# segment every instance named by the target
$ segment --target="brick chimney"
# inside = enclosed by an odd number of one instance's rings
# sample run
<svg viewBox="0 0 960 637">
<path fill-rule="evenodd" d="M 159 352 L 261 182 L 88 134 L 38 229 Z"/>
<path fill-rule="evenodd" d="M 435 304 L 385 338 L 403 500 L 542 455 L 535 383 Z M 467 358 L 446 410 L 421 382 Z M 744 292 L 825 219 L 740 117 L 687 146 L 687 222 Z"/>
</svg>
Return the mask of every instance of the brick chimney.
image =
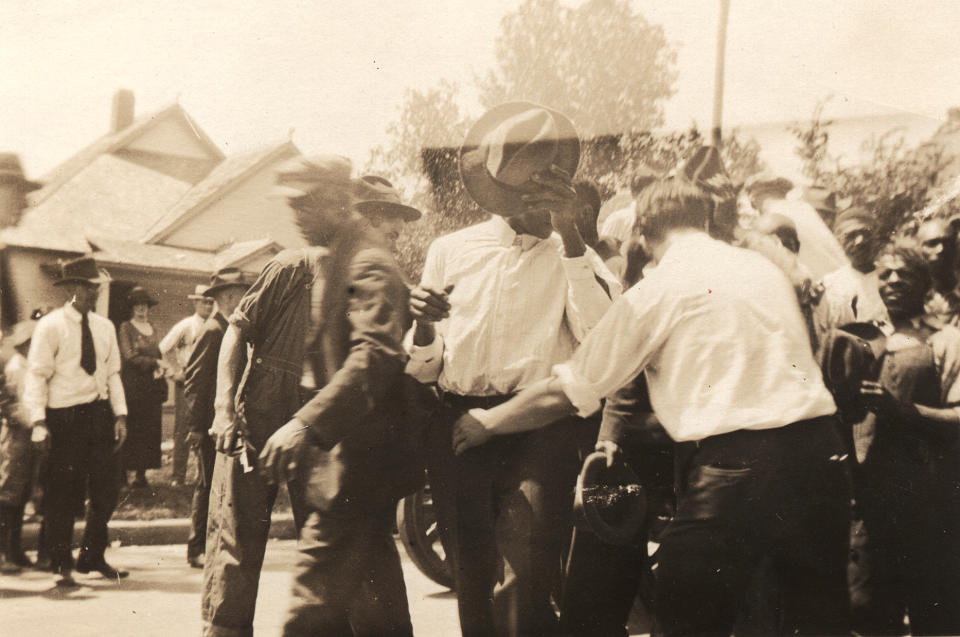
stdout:
<svg viewBox="0 0 960 637">
<path fill-rule="evenodd" d="M 17 225 L 26 206 L 25 194 L 40 187 L 40 184 L 27 179 L 23 173 L 18 155 L 14 153 L 0 153 L 0 228 Z"/>
<path fill-rule="evenodd" d="M 112 107 L 110 132 L 114 133 L 124 129 L 133 123 L 135 110 L 135 97 L 133 91 L 126 89 L 119 89 L 114 95 Z"/>
</svg>

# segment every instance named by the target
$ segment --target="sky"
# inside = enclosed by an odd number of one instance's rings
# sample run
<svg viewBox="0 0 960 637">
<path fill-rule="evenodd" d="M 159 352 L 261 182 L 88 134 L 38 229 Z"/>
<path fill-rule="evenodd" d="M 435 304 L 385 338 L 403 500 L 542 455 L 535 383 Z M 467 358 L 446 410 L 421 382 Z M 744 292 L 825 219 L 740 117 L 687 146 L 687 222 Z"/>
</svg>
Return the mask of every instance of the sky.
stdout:
<svg viewBox="0 0 960 637">
<path fill-rule="evenodd" d="M 228 155 L 291 137 L 304 152 L 337 152 L 363 165 L 370 148 L 386 140 L 385 126 L 396 117 L 406 89 L 427 89 L 445 77 L 468 89 L 475 76 L 494 66 L 494 43 L 502 16 L 519 6 L 519 0 L 427 1 L 321 0 L 137 0 L 3 0 L 0 13 L 0 151 L 19 153 L 29 177 L 38 177 L 108 130 L 112 94 L 120 87 L 135 91 L 138 114 L 159 109 L 177 100 Z M 960 69 L 950 62 L 960 59 L 960 3 L 947 0 L 779 0 L 731 0 L 723 120 L 729 125 L 808 119 L 817 100 L 832 95 L 827 114 L 836 117 L 904 110 L 943 120 L 948 107 L 960 104 Z M 676 93 L 665 106 L 668 127 L 711 126 L 716 29 L 719 0 L 634 0 L 634 7 L 652 23 L 661 24 L 678 53 Z M 476 115 L 475 94 L 464 90 L 465 106 Z"/>
</svg>

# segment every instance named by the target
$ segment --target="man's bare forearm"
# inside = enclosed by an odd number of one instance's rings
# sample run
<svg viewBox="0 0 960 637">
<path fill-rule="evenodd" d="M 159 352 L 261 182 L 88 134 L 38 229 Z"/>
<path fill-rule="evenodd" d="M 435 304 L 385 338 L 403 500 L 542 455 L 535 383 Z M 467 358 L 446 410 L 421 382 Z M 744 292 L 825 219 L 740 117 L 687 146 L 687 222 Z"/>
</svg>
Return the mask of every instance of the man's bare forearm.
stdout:
<svg viewBox="0 0 960 637">
<path fill-rule="evenodd" d="M 230 414 L 234 412 L 235 407 L 234 402 L 240 378 L 240 364 L 244 360 L 246 344 L 241 337 L 238 329 L 234 325 L 229 325 L 226 330 L 220 348 L 217 366 L 216 395 L 214 406 L 216 410 Z"/>
<path fill-rule="evenodd" d="M 504 435 L 539 429 L 576 412 L 575 408 L 564 393 L 560 384 L 555 378 L 546 378 L 523 390 L 516 396 L 507 402 L 486 411 L 482 420 L 488 431 L 494 435 Z"/>
</svg>

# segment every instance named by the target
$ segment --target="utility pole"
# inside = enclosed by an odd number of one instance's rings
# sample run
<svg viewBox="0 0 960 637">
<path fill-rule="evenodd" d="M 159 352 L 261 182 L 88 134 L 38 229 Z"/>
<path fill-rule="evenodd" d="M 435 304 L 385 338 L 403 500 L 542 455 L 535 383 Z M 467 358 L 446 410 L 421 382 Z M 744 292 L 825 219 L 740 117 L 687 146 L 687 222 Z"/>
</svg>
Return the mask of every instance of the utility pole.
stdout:
<svg viewBox="0 0 960 637">
<path fill-rule="evenodd" d="M 724 85 L 725 57 L 727 23 L 730 6 L 730 0 L 720 0 L 720 12 L 718 25 L 715 68 L 715 79 L 713 113 L 712 144 L 719 149 L 722 137 L 722 120 Z"/>
</svg>

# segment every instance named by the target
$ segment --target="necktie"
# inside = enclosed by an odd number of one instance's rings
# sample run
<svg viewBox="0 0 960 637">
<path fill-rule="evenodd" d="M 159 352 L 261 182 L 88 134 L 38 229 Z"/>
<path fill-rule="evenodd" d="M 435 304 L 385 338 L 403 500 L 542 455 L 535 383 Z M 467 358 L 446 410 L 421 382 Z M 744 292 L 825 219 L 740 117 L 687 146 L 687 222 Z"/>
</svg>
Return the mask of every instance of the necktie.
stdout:
<svg viewBox="0 0 960 637">
<path fill-rule="evenodd" d="M 93 375 L 96 369 L 96 357 L 93 339 L 89 324 L 88 313 L 83 312 L 81 322 L 81 357 L 80 364 L 83 370 L 89 375 Z"/>
</svg>

